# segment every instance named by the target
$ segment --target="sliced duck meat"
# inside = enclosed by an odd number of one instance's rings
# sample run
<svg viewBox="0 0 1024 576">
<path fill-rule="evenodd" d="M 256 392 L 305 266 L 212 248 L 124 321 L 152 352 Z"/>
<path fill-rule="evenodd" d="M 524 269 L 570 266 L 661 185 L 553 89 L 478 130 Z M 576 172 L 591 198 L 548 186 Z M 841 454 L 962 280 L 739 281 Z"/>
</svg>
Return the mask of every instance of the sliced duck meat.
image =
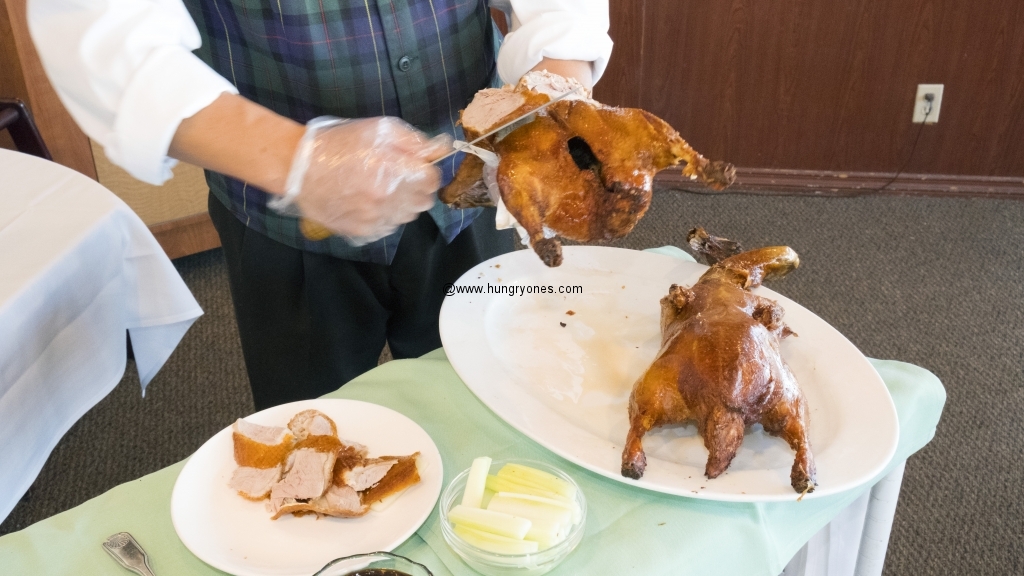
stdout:
<svg viewBox="0 0 1024 576">
<path fill-rule="evenodd" d="M 365 445 L 355 442 L 344 439 L 341 439 L 342 444 L 346 450 L 354 454 L 358 454 L 362 458 L 368 457 L 369 451 Z"/>
<path fill-rule="evenodd" d="M 262 500 L 270 494 L 272 488 L 281 478 L 281 465 L 274 468 L 237 467 L 229 483 L 230 488 L 237 491 L 243 497 L 252 500 Z"/>
<path fill-rule="evenodd" d="M 380 459 L 396 459 L 397 461 L 376 485 L 361 493 L 361 501 L 365 504 L 370 505 L 384 501 L 403 492 L 408 488 L 420 481 L 417 462 L 419 455 L 418 452 L 409 456 L 399 457 L 384 457 Z"/>
<path fill-rule="evenodd" d="M 285 514 L 291 513 L 297 515 L 302 515 L 306 513 L 339 517 L 359 517 L 369 512 L 369 507 L 362 504 L 359 495 L 350 486 L 331 486 L 322 496 L 306 501 L 291 499 L 272 500 L 267 509 L 274 514 L 272 519 L 276 519 Z"/>
<path fill-rule="evenodd" d="M 341 448 L 336 452 L 336 460 L 333 472 L 333 477 L 332 484 L 340 486 L 346 485 L 344 475 L 350 470 L 358 466 L 362 465 L 367 455 L 367 451 L 364 446 L 357 444 L 353 445 L 343 444 Z"/>
<path fill-rule="evenodd" d="M 312 409 L 303 411 L 295 415 L 288 424 L 288 427 L 298 440 L 303 440 L 310 436 L 337 436 L 337 428 L 335 423 L 325 414 L 317 410 Z"/>
<path fill-rule="evenodd" d="M 289 430 L 283 427 L 272 427 L 255 424 L 239 418 L 234 424 L 232 436 L 233 440 L 235 461 L 239 466 L 264 469 L 279 467 L 287 456 L 292 447 L 293 436 Z"/>
<path fill-rule="evenodd" d="M 273 426 L 265 426 L 253 423 L 242 419 L 237 419 L 233 426 L 234 432 L 260 443 L 270 445 L 277 445 L 286 442 L 290 433 L 285 427 Z"/>
<path fill-rule="evenodd" d="M 286 466 L 284 476 L 281 481 L 274 485 L 271 492 L 271 499 L 293 498 L 298 499 L 309 499 L 321 496 L 331 483 L 333 469 L 336 457 L 334 452 L 321 452 L 309 447 L 293 451 L 289 457 Z"/>
<path fill-rule="evenodd" d="M 357 517 L 379 507 L 381 500 L 392 501 L 407 488 L 419 481 L 416 459 L 418 455 L 369 458 L 367 446 L 338 438 L 336 422 L 318 410 L 306 410 L 295 415 L 289 422 L 287 428 L 264 426 L 239 419 L 233 426 L 235 460 L 238 465 L 228 483 L 230 488 L 246 499 L 264 502 L 268 512 L 276 519 L 285 514 L 345 517 Z"/>
<path fill-rule="evenodd" d="M 351 487 L 358 492 L 371 488 L 383 479 L 388 472 L 399 460 L 396 456 L 387 458 L 374 458 L 366 459 L 359 465 L 353 467 L 343 472 L 341 479 L 342 483 Z"/>
</svg>

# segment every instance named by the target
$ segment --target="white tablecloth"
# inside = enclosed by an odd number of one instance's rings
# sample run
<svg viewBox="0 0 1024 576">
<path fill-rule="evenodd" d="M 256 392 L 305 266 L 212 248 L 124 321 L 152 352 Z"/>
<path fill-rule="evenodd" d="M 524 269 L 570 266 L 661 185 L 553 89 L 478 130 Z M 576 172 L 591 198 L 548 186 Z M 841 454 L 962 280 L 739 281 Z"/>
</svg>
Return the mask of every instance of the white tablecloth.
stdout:
<svg viewBox="0 0 1024 576">
<path fill-rule="evenodd" d="M 76 420 L 110 392 L 122 378 L 126 365 L 126 329 L 130 333 L 143 391 L 202 310 L 145 224 L 116 196 L 96 182 L 63 166 L 35 157 L 0 149 L 0 522 L 8 514 L 34 480 L 57 442 Z"/>
<path fill-rule="evenodd" d="M 906 463 L 902 463 L 845 509 L 827 525 L 812 537 L 789 562 L 781 576 L 881 576 Z"/>
</svg>

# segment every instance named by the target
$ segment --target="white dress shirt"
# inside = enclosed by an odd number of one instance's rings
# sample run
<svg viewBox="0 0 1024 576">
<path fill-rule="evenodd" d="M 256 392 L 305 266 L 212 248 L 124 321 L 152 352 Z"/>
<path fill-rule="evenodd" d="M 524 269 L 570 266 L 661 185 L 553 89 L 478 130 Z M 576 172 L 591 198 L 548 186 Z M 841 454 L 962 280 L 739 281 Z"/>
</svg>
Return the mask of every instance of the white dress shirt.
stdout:
<svg viewBox="0 0 1024 576">
<path fill-rule="evenodd" d="M 196 26 L 181 0 L 28 0 L 28 26 L 48 76 L 62 102 L 85 133 L 102 146 L 108 158 L 142 181 L 158 185 L 170 178 L 175 161 L 166 155 L 179 123 L 209 105 L 222 93 L 238 93 L 236 88 L 192 53 L 202 42 Z M 609 34 L 608 0 L 507 0 L 491 4 L 513 11 L 512 27 L 498 56 L 498 71 L 503 80 L 512 84 L 544 58 L 592 61 L 595 81 L 603 74 L 613 46 Z"/>
</svg>

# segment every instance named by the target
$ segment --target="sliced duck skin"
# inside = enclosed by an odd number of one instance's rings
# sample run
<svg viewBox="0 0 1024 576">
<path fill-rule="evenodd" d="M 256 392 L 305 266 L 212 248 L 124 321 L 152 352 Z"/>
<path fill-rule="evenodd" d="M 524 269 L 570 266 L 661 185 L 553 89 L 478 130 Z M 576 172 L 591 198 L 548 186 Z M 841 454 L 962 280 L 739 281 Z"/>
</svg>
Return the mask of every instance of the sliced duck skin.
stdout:
<svg viewBox="0 0 1024 576">
<path fill-rule="evenodd" d="M 410 456 L 398 457 L 397 462 L 388 472 L 381 481 L 371 488 L 361 493 L 361 501 L 368 505 L 384 500 L 390 496 L 401 492 L 420 481 L 417 461 L 419 456 L 418 452 Z M 386 458 L 396 458 L 396 457 L 381 457 Z"/>
<path fill-rule="evenodd" d="M 342 442 L 335 436 L 325 435 L 311 435 L 295 443 L 293 450 L 308 448 L 321 452 L 328 452 L 337 453 L 343 446 Z"/>
</svg>

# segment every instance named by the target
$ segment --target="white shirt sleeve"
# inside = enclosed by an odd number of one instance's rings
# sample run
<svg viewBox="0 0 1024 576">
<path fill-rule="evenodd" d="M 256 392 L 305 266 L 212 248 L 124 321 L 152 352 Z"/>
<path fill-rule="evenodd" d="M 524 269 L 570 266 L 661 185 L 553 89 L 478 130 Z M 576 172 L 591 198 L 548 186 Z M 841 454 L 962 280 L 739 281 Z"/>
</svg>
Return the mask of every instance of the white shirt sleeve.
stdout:
<svg viewBox="0 0 1024 576">
<path fill-rule="evenodd" d="M 234 86 L 190 52 L 202 45 L 198 29 L 180 0 L 28 0 L 29 29 L 47 75 L 64 105 L 86 134 L 101 145 L 109 159 L 140 180 L 159 185 L 170 178 L 175 161 L 166 156 L 170 142 L 180 122 L 208 105 L 222 93 L 238 93 Z"/>
<path fill-rule="evenodd" d="M 609 24 L 609 8 L 607 0 L 511 0 L 504 2 L 494 2 L 493 5 L 510 4 L 513 14 L 512 23 L 499 52 L 497 66 L 499 75 L 505 83 L 514 84 L 545 57 L 556 59 L 588 61 L 592 63 L 594 82 L 601 77 L 606 67 L 612 51 L 612 41 L 608 34 Z"/>
</svg>

